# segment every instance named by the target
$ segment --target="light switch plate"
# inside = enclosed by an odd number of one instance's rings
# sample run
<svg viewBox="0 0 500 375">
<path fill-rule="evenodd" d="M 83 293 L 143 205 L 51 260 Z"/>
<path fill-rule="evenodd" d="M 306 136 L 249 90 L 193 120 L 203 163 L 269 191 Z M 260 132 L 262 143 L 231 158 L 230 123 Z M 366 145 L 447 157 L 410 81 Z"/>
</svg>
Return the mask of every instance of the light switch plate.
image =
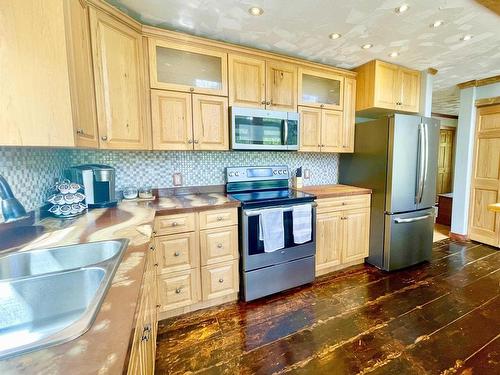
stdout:
<svg viewBox="0 0 500 375">
<path fill-rule="evenodd" d="M 176 186 L 182 186 L 182 174 L 178 172 L 173 174 L 173 185 Z"/>
</svg>

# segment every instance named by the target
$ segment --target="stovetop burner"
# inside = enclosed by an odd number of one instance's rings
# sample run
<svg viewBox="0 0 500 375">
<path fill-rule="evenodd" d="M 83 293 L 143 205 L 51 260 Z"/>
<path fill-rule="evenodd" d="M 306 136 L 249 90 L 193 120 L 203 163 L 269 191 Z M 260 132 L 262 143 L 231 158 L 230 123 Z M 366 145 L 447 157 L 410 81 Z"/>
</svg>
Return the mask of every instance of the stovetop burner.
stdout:
<svg viewBox="0 0 500 375">
<path fill-rule="evenodd" d="M 251 205 L 256 207 L 276 205 L 281 205 L 312 201 L 316 198 L 312 195 L 291 189 L 276 189 L 274 190 L 251 191 L 228 194 L 228 196 L 241 202 L 243 206 L 247 207 Z"/>
</svg>

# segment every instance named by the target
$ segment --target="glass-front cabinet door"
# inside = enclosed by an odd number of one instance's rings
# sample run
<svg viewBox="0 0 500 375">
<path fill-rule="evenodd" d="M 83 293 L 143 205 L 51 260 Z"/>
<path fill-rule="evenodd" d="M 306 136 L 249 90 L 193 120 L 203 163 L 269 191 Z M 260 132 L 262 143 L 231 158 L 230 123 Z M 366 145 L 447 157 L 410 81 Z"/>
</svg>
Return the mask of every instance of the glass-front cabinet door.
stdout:
<svg viewBox="0 0 500 375">
<path fill-rule="evenodd" d="M 195 46 L 184 45 L 156 39 L 149 39 L 150 76 L 151 88 L 227 96 L 227 55 L 226 53 Z"/>
<path fill-rule="evenodd" d="M 299 105 L 339 110 L 343 110 L 343 95 L 344 77 L 330 73 L 317 70 L 311 70 L 303 68 L 299 68 L 298 86 L 299 90 Z"/>
</svg>

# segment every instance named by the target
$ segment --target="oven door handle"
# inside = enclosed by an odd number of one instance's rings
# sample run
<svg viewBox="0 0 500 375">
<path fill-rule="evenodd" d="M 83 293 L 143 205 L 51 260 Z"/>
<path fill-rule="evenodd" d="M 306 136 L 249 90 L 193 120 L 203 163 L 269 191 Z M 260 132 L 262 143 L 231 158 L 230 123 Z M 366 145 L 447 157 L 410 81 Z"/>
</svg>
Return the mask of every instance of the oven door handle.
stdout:
<svg viewBox="0 0 500 375">
<path fill-rule="evenodd" d="M 260 209 L 256 209 L 254 210 L 243 210 L 243 214 L 246 216 L 250 217 L 251 216 L 256 216 L 261 214 L 265 209 L 264 210 Z M 298 205 L 288 206 L 274 206 L 271 208 L 282 208 L 283 210 L 283 212 L 287 212 L 292 211 L 294 206 L 298 206 L 302 204 L 296 204 Z M 312 202 L 311 205 L 312 208 L 316 207 L 318 203 Z"/>
</svg>

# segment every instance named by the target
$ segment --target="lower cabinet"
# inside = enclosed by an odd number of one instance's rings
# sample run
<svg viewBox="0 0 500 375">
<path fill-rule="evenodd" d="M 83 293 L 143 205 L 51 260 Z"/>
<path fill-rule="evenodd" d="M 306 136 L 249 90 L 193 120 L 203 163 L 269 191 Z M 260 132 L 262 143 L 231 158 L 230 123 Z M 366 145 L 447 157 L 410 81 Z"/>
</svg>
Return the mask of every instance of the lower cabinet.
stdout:
<svg viewBox="0 0 500 375">
<path fill-rule="evenodd" d="M 156 342 L 158 323 L 158 305 L 157 272 L 156 270 L 157 266 L 154 245 L 151 245 L 150 250 L 147 255 L 146 264 L 141 294 L 136 312 L 137 317 L 132 346 L 127 373 L 131 375 L 144 374 L 154 374 L 156 346 Z"/>
<path fill-rule="evenodd" d="M 238 261 L 239 257 L 238 246 L 238 220 L 236 208 L 223 209 L 204 211 L 197 213 L 186 213 L 157 217 L 155 221 L 155 244 L 158 267 L 158 281 L 160 306 L 160 319 L 162 319 L 237 299 L 239 284 Z"/>
<path fill-rule="evenodd" d="M 370 209 L 370 194 L 356 196 L 329 198 L 317 200 L 317 214 L 316 237 L 317 244 L 316 259 L 316 277 L 345 267 L 364 262 L 364 258 L 368 257 L 369 245 Z"/>
</svg>

